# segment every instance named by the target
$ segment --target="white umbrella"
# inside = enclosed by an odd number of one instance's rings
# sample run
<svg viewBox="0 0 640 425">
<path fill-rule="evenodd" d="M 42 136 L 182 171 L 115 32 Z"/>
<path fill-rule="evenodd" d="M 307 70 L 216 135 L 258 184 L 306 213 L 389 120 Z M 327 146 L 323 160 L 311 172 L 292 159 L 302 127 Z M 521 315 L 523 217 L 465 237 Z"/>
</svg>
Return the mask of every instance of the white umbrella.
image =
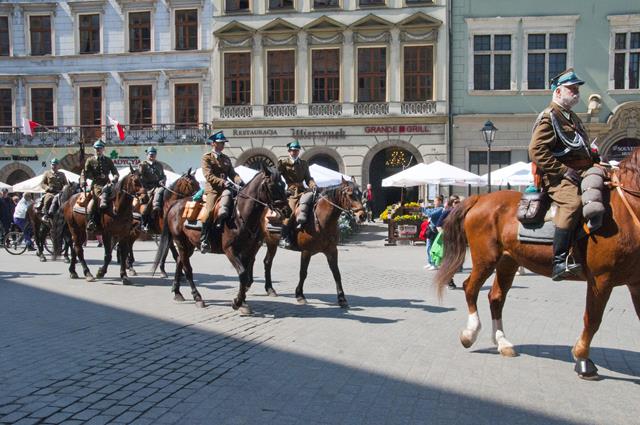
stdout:
<svg viewBox="0 0 640 425">
<path fill-rule="evenodd" d="M 408 187 L 429 184 L 460 186 L 472 185 L 477 186 L 482 186 L 486 184 L 481 177 L 468 171 L 453 166 L 440 161 L 435 161 L 429 164 L 421 163 L 416 165 L 394 175 L 388 177 L 382 180 L 382 187 Z"/>
<path fill-rule="evenodd" d="M 2 182 L 0 182 L 0 190 L 4 189 L 8 189 L 11 190 L 12 188 L 12 186 Z"/>
<path fill-rule="evenodd" d="M 522 162 L 518 162 L 491 172 L 491 184 L 497 186 L 506 186 L 507 184 L 516 186 L 523 185 L 528 185 L 533 183 L 533 176 L 531 170 L 531 163 Z M 481 176 L 486 185 L 488 174 Z"/>
<path fill-rule="evenodd" d="M 166 184 L 166 186 L 169 186 L 177 180 L 181 176 L 178 174 L 168 170 L 164 170 L 165 175 L 167 179 Z M 124 177 L 130 173 L 130 168 L 128 167 L 125 167 L 118 169 L 118 171 L 120 178 Z"/>
<path fill-rule="evenodd" d="M 246 183 L 253 178 L 258 171 L 248 167 L 240 165 L 240 166 L 233 168 L 236 172 L 242 179 Z M 195 178 L 203 188 L 206 183 L 206 181 L 203 173 L 202 168 L 198 168 L 195 173 Z"/>
<path fill-rule="evenodd" d="M 45 191 L 41 184 L 44 173 L 40 175 L 27 180 L 17 184 L 13 186 L 12 190 L 13 192 L 34 193 L 44 193 Z M 74 173 L 63 169 L 59 169 L 64 173 L 67 178 L 68 182 L 79 182 L 80 175 Z"/>
<path fill-rule="evenodd" d="M 321 166 L 317 164 L 312 164 L 309 168 L 311 176 L 319 187 L 326 187 L 336 185 L 341 183 L 343 179 L 349 181 L 353 179 L 349 176 L 345 175 L 331 169 Z"/>
</svg>

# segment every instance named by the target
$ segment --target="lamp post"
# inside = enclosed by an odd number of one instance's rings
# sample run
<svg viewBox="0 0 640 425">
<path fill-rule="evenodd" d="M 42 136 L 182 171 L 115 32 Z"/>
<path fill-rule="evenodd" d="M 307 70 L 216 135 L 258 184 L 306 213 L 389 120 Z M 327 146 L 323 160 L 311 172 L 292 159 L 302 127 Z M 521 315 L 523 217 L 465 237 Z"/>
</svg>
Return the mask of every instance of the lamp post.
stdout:
<svg viewBox="0 0 640 425">
<path fill-rule="evenodd" d="M 488 191 L 490 194 L 491 190 L 491 145 L 495 139 L 495 136 L 498 129 L 496 128 L 490 120 L 488 120 L 480 131 L 482 132 L 484 140 L 488 148 L 487 153 L 487 157 L 488 175 L 487 173 Z"/>
</svg>

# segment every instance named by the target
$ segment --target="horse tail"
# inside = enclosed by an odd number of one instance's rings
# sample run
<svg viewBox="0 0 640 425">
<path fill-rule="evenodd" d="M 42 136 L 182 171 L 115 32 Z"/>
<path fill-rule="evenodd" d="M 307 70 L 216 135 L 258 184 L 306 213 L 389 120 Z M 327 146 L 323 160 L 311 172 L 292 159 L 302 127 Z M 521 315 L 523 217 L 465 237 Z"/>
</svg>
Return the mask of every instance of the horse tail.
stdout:
<svg viewBox="0 0 640 425">
<path fill-rule="evenodd" d="M 152 276 L 154 275 L 163 258 L 165 258 L 169 250 L 172 243 L 172 238 L 169 226 L 168 220 L 165 219 L 160 240 L 152 268 Z M 168 211 L 167 213 L 166 218 L 168 215 Z"/>
<path fill-rule="evenodd" d="M 50 231 L 53 247 L 53 260 L 57 259 L 61 254 L 63 245 L 65 228 L 66 224 L 65 222 L 63 209 L 62 206 L 55 213 L 52 218 L 52 223 Z"/>
<path fill-rule="evenodd" d="M 464 221 L 469 210 L 475 205 L 479 198 L 478 194 L 468 198 L 458 207 L 453 209 L 445 220 L 443 228 L 443 237 L 444 255 L 442 263 L 435 277 L 435 282 L 438 298 L 442 300 L 445 288 L 462 265 L 466 256 L 467 240 L 464 228 Z"/>
</svg>

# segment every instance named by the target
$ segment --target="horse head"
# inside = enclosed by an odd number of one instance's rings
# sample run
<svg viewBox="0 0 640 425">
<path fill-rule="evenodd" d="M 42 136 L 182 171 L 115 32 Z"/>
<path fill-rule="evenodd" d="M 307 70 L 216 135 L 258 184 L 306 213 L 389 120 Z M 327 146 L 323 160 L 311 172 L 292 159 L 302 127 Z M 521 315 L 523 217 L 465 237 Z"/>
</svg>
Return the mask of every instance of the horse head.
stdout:
<svg viewBox="0 0 640 425">
<path fill-rule="evenodd" d="M 139 171 L 130 166 L 130 173 L 117 183 L 116 188 L 116 204 L 120 204 L 125 199 L 129 200 L 130 203 L 133 203 L 133 199 L 137 197 L 143 196 L 146 192 L 142 184 L 141 176 Z M 122 194 L 126 196 L 119 196 Z"/>
<path fill-rule="evenodd" d="M 261 171 L 241 190 L 254 191 L 256 198 L 267 205 L 271 209 L 280 213 L 282 208 L 287 204 L 286 186 L 277 169 L 262 164 Z"/>
<path fill-rule="evenodd" d="M 630 155 L 621 161 L 618 166 L 619 168 L 618 175 L 621 183 L 626 187 L 635 190 L 640 190 L 640 147 L 633 149 Z"/>
<path fill-rule="evenodd" d="M 357 184 L 352 181 L 348 181 L 343 178 L 339 186 L 342 197 L 342 207 L 351 211 L 357 217 L 358 221 L 362 223 L 366 220 L 366 212 L 361 200 L 363 195 Z"/>
<path fill-rule="evenodd" d="M 174 193 L 181 197 L 189 196 L 192 195 L 200 189 L 200 185 L 194 175 L 195 173 L 191 175 L 191 167 L 186 173 L 185 173 L 172 184 L 171 189 Z"/>
</svg>

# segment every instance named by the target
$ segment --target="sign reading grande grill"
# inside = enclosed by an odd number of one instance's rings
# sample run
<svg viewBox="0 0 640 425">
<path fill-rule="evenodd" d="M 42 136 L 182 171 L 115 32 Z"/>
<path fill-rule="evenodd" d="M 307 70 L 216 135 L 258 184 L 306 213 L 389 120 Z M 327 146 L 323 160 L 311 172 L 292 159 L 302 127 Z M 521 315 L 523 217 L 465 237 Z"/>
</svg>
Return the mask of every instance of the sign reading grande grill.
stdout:
<svg viewBox="0 0 640 425">
<path fill-rule="evenodd" d="M 365 134 L 382 134 L 397 133 L 401 134 L 412 133 L 430 133 L 431 131 L 427 125 L 382 125 L 380 126 L 368 126 L 364 128 Z"/>
</svg>

